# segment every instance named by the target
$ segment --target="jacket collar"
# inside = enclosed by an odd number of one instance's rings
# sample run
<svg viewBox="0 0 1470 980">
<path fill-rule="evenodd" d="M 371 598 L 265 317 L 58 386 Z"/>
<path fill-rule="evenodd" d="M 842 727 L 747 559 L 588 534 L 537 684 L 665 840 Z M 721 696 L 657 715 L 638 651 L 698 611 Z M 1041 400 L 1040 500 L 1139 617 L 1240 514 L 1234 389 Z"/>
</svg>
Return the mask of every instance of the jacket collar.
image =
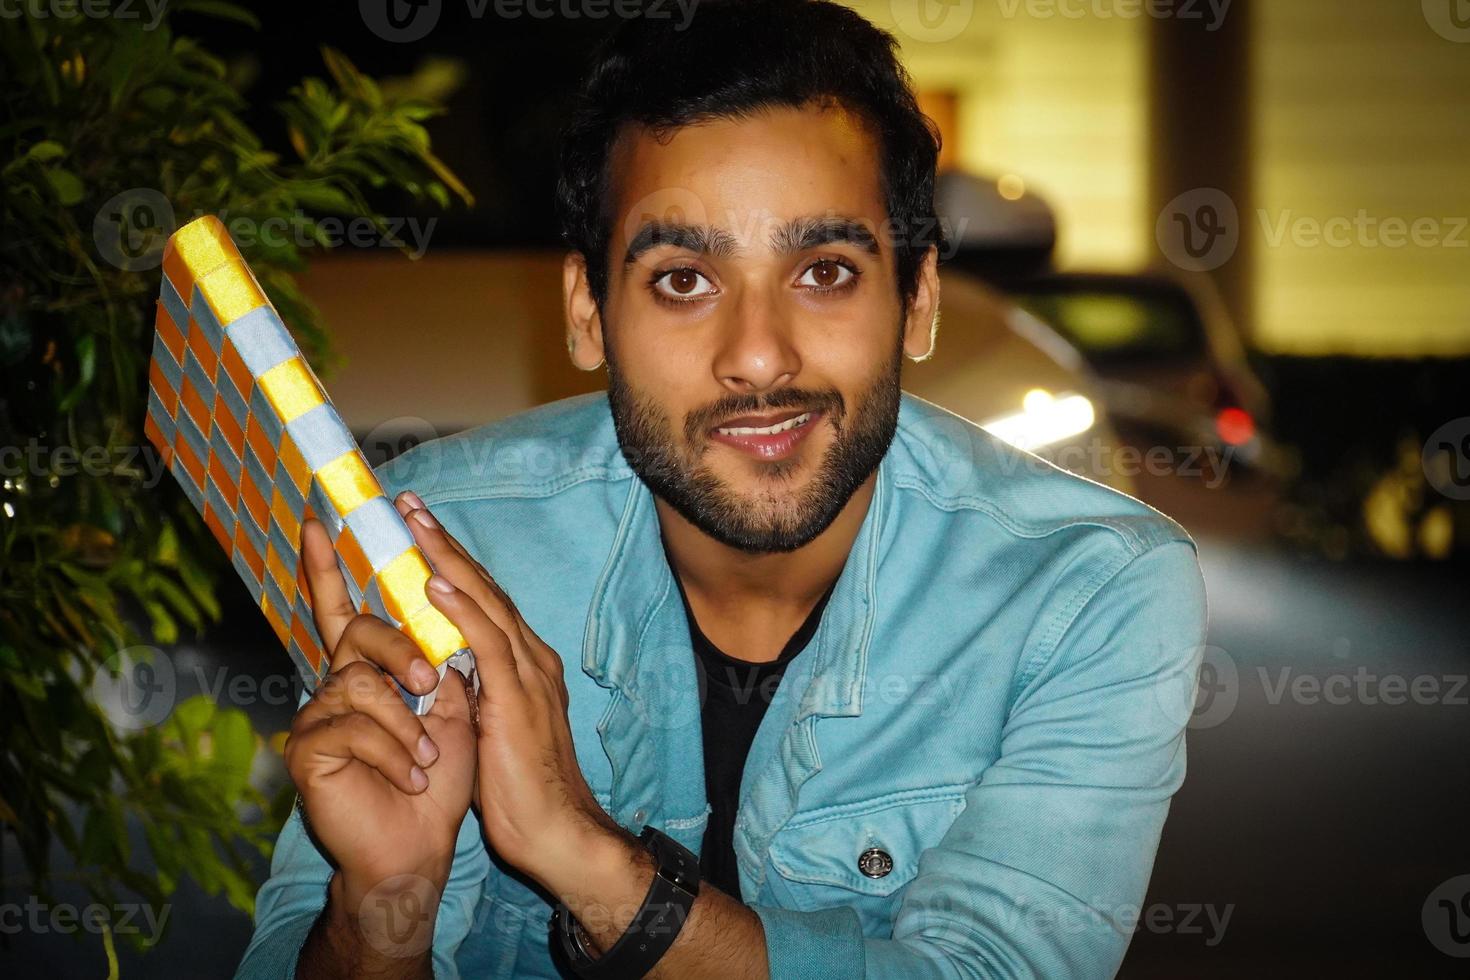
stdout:
<svg viewBox="0 0 1470 980">
<path fill-rule="evenodd" d="M 602 686 L 616 688 L 636 698 L 638 661 L 653 618 L 672 609 L 682 616 L 677 589 L 663 549 L 653 495 L 642 481 L 634 477 L 606 563 L 594 590 L 584 635 L 582 669 Z M 869 644 L 876 612 L 875 590 L 878 560 L 890 494 L 889 459 L 887 455 L 879 468 L 868 510 L 811 644 L 814 656 L 796 658 L 810 662 L 809 678 L 791 722 L 809 717 L 860 715 Z"/>
</svg>

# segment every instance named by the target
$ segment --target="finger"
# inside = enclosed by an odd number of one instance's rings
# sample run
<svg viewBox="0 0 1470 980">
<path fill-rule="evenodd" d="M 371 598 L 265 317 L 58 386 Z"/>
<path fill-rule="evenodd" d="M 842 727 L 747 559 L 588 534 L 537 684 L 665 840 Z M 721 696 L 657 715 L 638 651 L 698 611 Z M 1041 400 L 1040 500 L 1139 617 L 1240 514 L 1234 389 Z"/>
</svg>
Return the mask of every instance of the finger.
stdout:
<svg viewBox="0 0 1470 980">
<path fill-rule="evenodd" d="M 304 728 L 323 723 L 336 724 L 334 719 L 351 714 L 365 715 L 398 740 L 405 750 L 423 767 L 431 766 L 439 757 L 439 749 L 425 729 L 421 719 L 411 711 L 388 679 L 376 669 L 364 662 L 357 662 L 329 675 L 307 706 L 299 713 L 298 724 Z"/>
<path fill-rule="evenodd" d="M 394 501 L 395 508 L 402 517 L 407 518 L 411 511 L 418 509 L 422 509 L 426 506 L 418 495 L 411 490 L 404 490 L 395 496 Z"/>
<path fill-rule="evenodd" d="M 521 668 L 510 640 L 473 597 L 458 589 L 443 576 L 436 574 L 430 578 L 426 594 L 430 600 L 460 631 L 471 649 L 479 676 L 481 700 L 491 691 L 523 691 Z"/>
<path fill-rule="evenodd" d="M 406 490 L 398 494 L 394 501 L 395 507 L 401 516 L 408 520 L 414 511 L 421 510 L 428 511 L 427 506 L 417 494 L 410 490 Z M 455 537 L 440 525 L 445 538 L 452 547 L 483 574 L 488 579 L 489 575 L 482 565 L 459 543 Z M 437 520 L 431 513 L 430 517 L 437 525 Z"/>
<path fill-rule="evenodd" d="M 324 525 L 316 517 L 303 521 L 301 547 L 311 607 L 319 635 L 329 656 L 334 652 L 346 626 L 358 613 L 353 606 L 338 564 L 334 547 Z"/>
<path fill-rule="evenodd" d="M 458 589 L 473 598 L 496 625 L 508 635 L 520 638 L 519 623 L 506 595 L 476 561 L 464 551 L 453 538 L 426 509 L 415 509 L 406 521 L 415 540 L 436 573 L 447 579 Z"/>
<path fill-rule="evenodd" d="M 344 629 L 331 662 L 333 671 L 339 670 L 358 660 L 364 660 L 393 676 L 406 688 L 416 694 L 426 694 L 434 690 L 439 680 L 438 674 L 415 642 L 396 628 L 374 615 L 360 613 Z"/>
<path fill-rule="evenodd" d="M 489 574 L 425 508 L 411 511 L 407 523 L 417 542 L 437 571 L 477 601 L 494 623 L 511 639 L 517 658 L 529 658 L 548 676 L 560 679 L 563 671 L 562 663 L 552 650 L 533 631 L 511 599 Z M 443 548 L 448 543 L 453 554 Z"/>
<path fill-rule="evenodd" d="M 403 792 L 416 795 L 428 787 L 428 776 L 400 741 L 365 713 L 351 713 L 328 724 L 318 724 L 291 738 L 287 745 L 288 769 L 297 785 L 311 782 L 312 778 L 333 775 L 355 760 L 376 770 Z"/>
</svg>

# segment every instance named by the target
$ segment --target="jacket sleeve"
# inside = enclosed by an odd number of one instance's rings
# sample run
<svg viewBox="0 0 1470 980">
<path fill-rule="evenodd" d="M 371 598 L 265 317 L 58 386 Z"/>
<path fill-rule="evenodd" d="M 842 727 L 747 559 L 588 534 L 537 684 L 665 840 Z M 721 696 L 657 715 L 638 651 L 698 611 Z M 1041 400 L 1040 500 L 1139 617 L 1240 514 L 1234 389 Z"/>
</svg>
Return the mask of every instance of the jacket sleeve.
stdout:
<svg viewBox="0 0 1470 980">
<path fill-rule="evenodd" d="M 296 976 L 297 957 L 310 929 L 324 907 L 332 868 L 306 830 L 298 810 L 293 809 L 277 840 L 272 859 L 271 874 L 256 896 L 255 931 L 236 974 L 237 980 L 287 980 Z M 457 951 L 471 929 L 491 864 L 473 811 L 468 812 L 460 829 L 450 875 L 435 923 L 432 952 L 435 977 L 456 980 L 459 976 L 455 961 Z"/>
<path fill-rule="evenodd" d="M 1141 908 L 1170 800 L 1186 772 L 1184 734 L 1206 631 L 1205 589 L 1192 543 L 1181 540 L 1164 543 L 1101 569 L 1061 617 L 1056 639 L 1029 659 L 1002 735 L 1001 754 L 966 795 L 966 806 L 938 844 L 923 853 L 896 913 L 891 938 L 864 937 L 853 908 L 805 912 L 758 906 L 774 980 L 824 980 L 859 976 L 882 978 L 1112 977 L 1119 968 Z"/>
</svg>

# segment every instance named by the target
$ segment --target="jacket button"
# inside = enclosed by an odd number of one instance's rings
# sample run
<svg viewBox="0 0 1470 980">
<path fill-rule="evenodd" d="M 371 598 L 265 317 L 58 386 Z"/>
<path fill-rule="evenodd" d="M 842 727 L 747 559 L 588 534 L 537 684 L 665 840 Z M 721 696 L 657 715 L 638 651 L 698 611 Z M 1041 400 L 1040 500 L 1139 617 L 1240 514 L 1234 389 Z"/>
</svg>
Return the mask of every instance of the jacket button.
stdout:
<svg viewBox="0 0 1470 980">
<path fill-rule="evenodd" d="M 859 870 L 865 875 L 871 878 L 881 878 L 890 873 L 893 867 L 893 860 L 887 852 L 879 848 L 870 848 L 862 852 L 858 859 Z"/>
<path fill-rule="evenodd" d="M 633 824 L 643 824 L 647 817 L 647 810 L 640 808 L 633 813 Z"/>
</svg>

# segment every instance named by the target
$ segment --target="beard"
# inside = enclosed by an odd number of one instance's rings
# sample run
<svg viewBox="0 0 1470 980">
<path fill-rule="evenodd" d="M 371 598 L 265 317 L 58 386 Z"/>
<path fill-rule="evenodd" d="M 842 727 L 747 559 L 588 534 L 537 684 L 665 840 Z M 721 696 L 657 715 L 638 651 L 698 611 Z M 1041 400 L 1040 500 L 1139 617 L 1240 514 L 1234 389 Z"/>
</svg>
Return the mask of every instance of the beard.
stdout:
<svg viewBox="0 0 1470 980">
<path fill-rule="evenodd" d="M 877 468 L 895 436 L 901 396 L 902 345 L 901 341 L 879 374 L 850 409 L 836 389 L 815 390 L 783 388 L 764 396 L 733 395 L 688 414 L 680 431 L 653 397 L 634 391 L 618 369 L 608 344 L 609 401 L 621 452 L 636 475 L 661 499 L 705 534 L 726 545 L 751 554 L 790 552 L 807 545 L 829 527 L 856 491 Z M 754 491 L 742 493 L 716 474 L 703 459 L 713 444 L 707 432 L 725 418 L 788 409 L 823 413 L 818 422 L 830 423 L 835 435 L 805 487 L 794 487 L 794 478 L 802 466 L 802 459 L 755 463 L 759 473 Z"/>
</svg>

